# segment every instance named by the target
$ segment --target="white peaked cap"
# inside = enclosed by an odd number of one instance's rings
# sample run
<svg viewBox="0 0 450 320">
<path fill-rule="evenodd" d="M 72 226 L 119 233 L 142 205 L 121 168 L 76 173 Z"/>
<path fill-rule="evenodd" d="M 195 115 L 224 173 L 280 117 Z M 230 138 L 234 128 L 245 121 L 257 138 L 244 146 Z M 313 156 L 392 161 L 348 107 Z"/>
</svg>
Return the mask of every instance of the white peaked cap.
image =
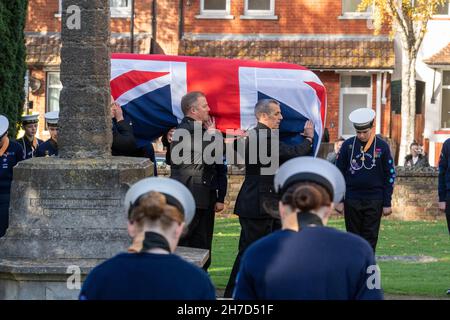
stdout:
<svg viewBox="0 0 450 320">
<path fill-rule="evenodd" d="M 178 181 L 170 178 L 160 177 L 151 177 L 140 180 L 131 187 L 126 194 L 125 199 L 125 208 L 127 212 L 131 206 L 134 205 L 137 199 L 143 195 L 152 191 L 159 192 L 166 196 L 168 203 L 177 207 L 181 206 L 184 216 L 185 224 L 189 225 L 193 218 L 195 213 L 195 201 L 189 189 L 184 185 Z M 172 203 L 170 198 L 174 198 L 178 203 Z"/>
<path fill-rule="evenodd" d="M 8 120 L 5 116 L 1 115 L 0 116 L 0 136 L 3 136 L 7 131 L 9 127 L 9 122 Z"/>
<path fill-rule="evenodd" d="M 299 182 L 306 182 L 306 181 L 318 183 L 329 191 L 332 197 L 332 201 L 335 203 L 339 203 L 344 197 L 346 188 L 345 185 L 345 180 L 339 169 L 333 164 L 323 159 L 311 157 L 297 157 L 286 162 L 278 169 L 274 179 L 274 187 L 276 192 L 282 194 L 292 185 Z"/>
<path fill-rule="evenodd" d="M 52 112 L 48 112 L 45 114 L 45 118 L 48 124 L 58 124 L 59 116 L 59 111 L 50 111 Z"/>
<path fill-rule="evenodd" d="M 349 116 L 349 119 L 353 124 L 356 129 L 364 130 L 365 129 L 372 127 L 372 123 L 374 119 L 376 114 L 375 111 L 369 108 L 360 108 L 351 112 Z"/>
<path fill-rule="evenodd" d="M 24 122 L 38 122 L 39 113 L 33 113 L 31 114 L 23 114 L 21 117 L 21 121 Z"/>
</svg>

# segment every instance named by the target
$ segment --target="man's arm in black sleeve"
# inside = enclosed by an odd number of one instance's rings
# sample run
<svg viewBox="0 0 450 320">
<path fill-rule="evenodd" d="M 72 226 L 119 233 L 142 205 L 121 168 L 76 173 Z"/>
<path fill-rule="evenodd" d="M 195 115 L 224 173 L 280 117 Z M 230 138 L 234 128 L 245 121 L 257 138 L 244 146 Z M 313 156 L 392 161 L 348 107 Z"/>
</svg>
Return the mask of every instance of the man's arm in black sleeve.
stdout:
<svg viewBox="0 0 450 320">
<path fill-rule="evenodd" d="M 280 157 L 280 161 L 284 162 L 290 159 L 301 156 L 306 156 L 310 154 L 312 150 L 312 144 L 310 140 L 306 139 L 299 144 L 295 145 L 289 145 L 280 141 L 279 153 Z"/>
<path fill-rule="evenodd" d="M 113 154 L 129 154 L 130 152 L 134 152 L 137 148 L 136 140 L 134 136 L 132 127 L 127 121 L 123 120 L 116 123 L 116 130 L 113 134 L 113 141 L 112 146 Z"/>
</svg>

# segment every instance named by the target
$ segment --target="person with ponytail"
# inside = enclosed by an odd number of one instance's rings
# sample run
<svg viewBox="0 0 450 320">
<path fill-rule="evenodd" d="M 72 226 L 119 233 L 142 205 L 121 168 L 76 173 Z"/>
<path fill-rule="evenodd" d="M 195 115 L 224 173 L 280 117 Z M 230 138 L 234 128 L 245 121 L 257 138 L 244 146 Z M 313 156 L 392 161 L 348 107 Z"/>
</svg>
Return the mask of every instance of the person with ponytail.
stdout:
<svg viewBox="0 0 450 320">
<path fill-rule="evenodd" d="M 216 298 L 214 286 L 205 271 L 191 263 L 174 254 L 180 237 L 191 221 L 195 212 L 195 202 L 189 190 L 179 182 L 172 179 L 160 177 L 150 177 L 142 180 L 132 186 L 127 193 L 125 199 L 125 206 L 128 213 L 128 233 L 134 240 L 127 253 L 122 253 L 110 259 L 93 269 L 84 283 L 80 293 L 80 300 L 212 300 Z"/>
<path fill-rule="evenodd" d="M 13 167 L 20 161 L 24 160 L 24 155 L 23 150 L 17 142 L 9 140 L 8 136 L 9 120 L 4 116 L 0 114 L 0 238 L 4 236 L 9 224 L 9 206 L 10 202 L 11 186 L 13 178 Z"/>
<path fill-rule="evenodd" d="M 359 236 L 334 229 L 326 226 L 335 202 L 339 203 L 345 193 L 345 180 L 337 167 L 325 160 L 308 157 L 303 157 L 290 160 L 280 167 L 274 179 L 274 189 L 281 197 L 279 204 L 279 212 L 283 229 L 261 239 L 248 248 L 241 263 L 233 298 L 239 300 L 354 300 L 365 299 L 376 300 L 383 299 L 379 269 L 375 262 L 374 253 L 369 243 Z"/>
</svg>

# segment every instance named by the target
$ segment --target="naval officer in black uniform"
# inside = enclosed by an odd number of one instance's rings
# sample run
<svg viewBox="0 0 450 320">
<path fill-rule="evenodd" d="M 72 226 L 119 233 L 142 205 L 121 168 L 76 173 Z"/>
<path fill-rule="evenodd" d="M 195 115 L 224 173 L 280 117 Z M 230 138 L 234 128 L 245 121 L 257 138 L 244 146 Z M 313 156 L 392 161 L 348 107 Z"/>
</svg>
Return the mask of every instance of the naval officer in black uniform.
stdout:
<svg viewBox="0 0 450 320">
<path fill-rule="evenodd" d="M 7 133 L 8 133 L 9 123 L 8 119 L 4 116 L 0 114 L 0 238 L 4 236 L 8 227 L 9 221 L 9 206 L 10 202 L 11 186 L 13 178 L 13 167 L 20 161 L 24 160 L 24 155 L 22 147 L 17 142 L 9 140 Z"/>
<path fill-rule="evenodd" d="M 381 217 L 392 214 L 391 201 L 395 177 L 395 171 L 394 164 L 388 144 L 375 134 L 373 126 L 376 112 L 368 108 L 361 108 L 353 111 L 348 117 L 356 129 L 356 136 L 348 139 L 343 143 L 337 158 L 337 166 L 345 177 L 347 189 L 344 203 L 339 204 L 335 209 L 340 213 L 344 212 L 347 231 L 360 235 L 367 240 L 375 251 L 377 243 Z"/>
<path fill-rule="evenodd" d="M 24 131 L 24 135 L 16 141 L 20 144 L 24 151 L 25 158 L 29 159 L 34 157 L 39 146 L 44 142 L 36 137 L 38 126 L 39 118 L 39 113 L 35 113 L 31 114 L 25 114 L 21 116 L 22 127 Z"/>
<path fill-rule="evenodd" d="M 45 113 L 45 117 L 47 124 L 48 130 L 50 134 L 50 138 L 45 142 L 38 147 L 36 154 L 37 157 L 43 157 L 58 156 L 58 146 L 57 142 L 59 127 L 58 128 L 59 115 L 59 111 L 54 111 Z"/>
</svg>

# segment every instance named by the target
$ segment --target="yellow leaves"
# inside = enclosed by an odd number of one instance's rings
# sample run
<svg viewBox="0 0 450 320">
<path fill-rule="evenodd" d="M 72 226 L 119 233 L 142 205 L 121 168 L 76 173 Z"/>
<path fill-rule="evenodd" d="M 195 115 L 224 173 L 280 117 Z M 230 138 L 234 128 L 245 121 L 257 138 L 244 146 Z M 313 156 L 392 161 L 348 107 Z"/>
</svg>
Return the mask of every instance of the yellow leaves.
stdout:
<svg viewBox="0 0 450 320">
<path fill-rule="evenodd" d="M 358 7 L 358 11 L 366 11 L 369 7 L 373 6 L 373 14 L 372 15 L 375 34 L 379 34 L 383 27 L 389 28 L 391 36 L 396 32 L 395 27 L 399 26 L 402 33 L 413 33 L 415 28 L 425 28 L 429 19 L 431 19 L 437 10 L 438 6 L 445 4 L 447 0 L 372 0 L 362 0 Z"/>
</svg>

